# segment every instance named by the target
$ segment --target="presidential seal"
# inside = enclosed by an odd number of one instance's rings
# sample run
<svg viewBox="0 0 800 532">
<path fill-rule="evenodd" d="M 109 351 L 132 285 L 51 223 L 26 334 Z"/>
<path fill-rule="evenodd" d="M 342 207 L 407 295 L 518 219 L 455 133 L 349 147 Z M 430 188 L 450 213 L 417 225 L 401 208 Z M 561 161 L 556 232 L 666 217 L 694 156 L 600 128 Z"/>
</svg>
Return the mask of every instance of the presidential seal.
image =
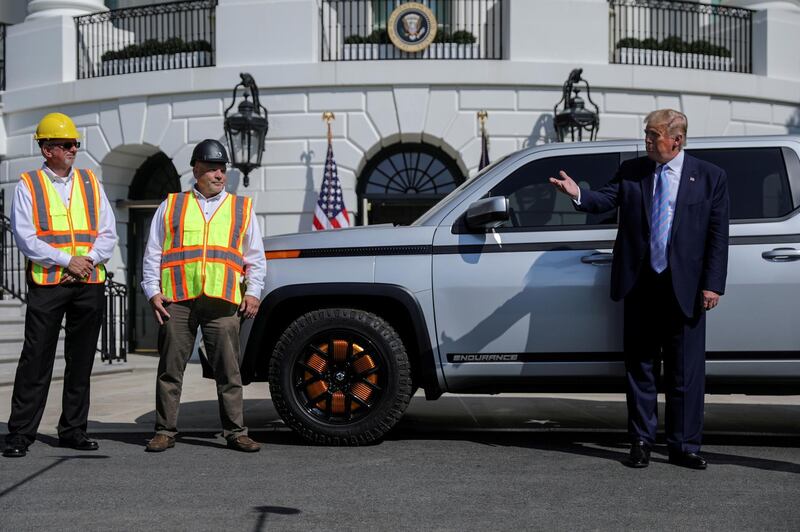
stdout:
<svg viewBox="0 0 800 532">
<path fill-rule="evenodd" d="M 393 44 L 402 51 L 409 52 L 418 52 L 427 48 L 435 38 L 437 30 L 437 21 L 432 11 L 423 4 L 416 2 L 411 2 L 399 5 L 391 14 L 388 23 L 388 34 Z"/>
</svg>

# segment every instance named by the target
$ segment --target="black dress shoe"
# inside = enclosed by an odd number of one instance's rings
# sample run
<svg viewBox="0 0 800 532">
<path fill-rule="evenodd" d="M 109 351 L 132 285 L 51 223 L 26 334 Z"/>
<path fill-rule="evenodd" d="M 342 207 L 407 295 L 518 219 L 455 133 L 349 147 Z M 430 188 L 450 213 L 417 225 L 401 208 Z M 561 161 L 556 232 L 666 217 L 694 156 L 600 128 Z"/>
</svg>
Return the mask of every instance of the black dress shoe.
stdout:
<svg viewBox="0 0 800 532">
<path fill-rule="evenodd" d="M 645 443 L 641 441 L 637 441 L 632 444 L 629 457 L 625 464 L 626 465 L 633 468 L 644 468 L 649 465 L 650 457 L 650 447 Z"/>
<path fill-rule="evenodd" d="M 97 442 L 89 439 L 87 435 L 81 434 L 73 438 L 63 439 L 59 437 L 59 447 L 65 447 L 83 451 L 91 451 L 98 450 L 99 446 Z"/>
<path fill-rule="evenodd" d="M 669 463 L 692 469 L 701 470 L 705 470 L 707 467 L 707 461 L 702 457 L 695 453 L 689 452 L 669 451 Z"/>
<path fill-rule="evenodd" d="M 26 439 L 20 436 L 9 438 L 2 453 L 4 457 L 26 457 L 27 449 L 29 445 Z"/>
</svg>

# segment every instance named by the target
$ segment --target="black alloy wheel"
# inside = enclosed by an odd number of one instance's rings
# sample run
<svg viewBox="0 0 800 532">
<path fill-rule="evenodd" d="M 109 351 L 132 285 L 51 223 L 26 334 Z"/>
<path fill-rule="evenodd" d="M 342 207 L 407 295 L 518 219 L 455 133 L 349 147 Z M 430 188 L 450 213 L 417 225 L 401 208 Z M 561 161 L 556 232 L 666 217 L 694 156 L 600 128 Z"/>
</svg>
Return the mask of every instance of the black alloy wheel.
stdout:
<svg viewBox="0 0 800 532">
<path fill-rule="evenodd" d="M 400 337 L 388 323 L 374 314 L 358 309 L 324 309 L 304 314 L 287 327 L 276 346 L 270 362 L 270 390 L 274 405 L 287 425 L 312 442 L 333 445 L 357 445 L 376 441 L 395 425 L 405 410 L 412 394 L 408 357 Z"/>
</svg>

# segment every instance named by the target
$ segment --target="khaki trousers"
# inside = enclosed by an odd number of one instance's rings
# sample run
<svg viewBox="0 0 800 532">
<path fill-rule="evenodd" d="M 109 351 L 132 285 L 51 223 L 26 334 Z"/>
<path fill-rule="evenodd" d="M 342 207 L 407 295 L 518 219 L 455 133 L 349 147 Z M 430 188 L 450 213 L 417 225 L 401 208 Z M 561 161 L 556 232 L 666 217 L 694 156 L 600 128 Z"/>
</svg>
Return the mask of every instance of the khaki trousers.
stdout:
<svg viewBox="0 0 800 532">
<path fill-rule="evenodd" d="M 237 313 L 238 306 L 220 299 L 201 296 L 196 299 L 173 303 L 166 307 L 170 317 L 159 329 L 158 346 L 160 357 L 156 386 L 156 433 L 174 437 L 177 433 L 177 421 L 184 371 L 192 352 L 198 327 L 202 331 L 208 359 L 214 373 L 224 438 L 229 440 L 248 433 L 243 424 L 243 396 L 239 363 L 239 337 L 240 319 Z"/>
</svg>

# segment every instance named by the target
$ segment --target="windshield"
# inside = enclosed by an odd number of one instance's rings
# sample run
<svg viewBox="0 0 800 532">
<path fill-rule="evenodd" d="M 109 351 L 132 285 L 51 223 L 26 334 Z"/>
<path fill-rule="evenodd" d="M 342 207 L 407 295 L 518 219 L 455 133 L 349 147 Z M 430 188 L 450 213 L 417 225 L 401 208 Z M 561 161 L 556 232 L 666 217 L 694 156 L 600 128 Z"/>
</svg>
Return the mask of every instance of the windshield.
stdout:
<svg viewBox="0 0 800 532">
<path fill-rule="evenodd" d="M 468 177 L 463 183 L 451 192 L 411 224 L 411 226 L 420 226 L 425 225 L 431 218 L 444 209 L 455 199 L 460 196 L 462 192 L 476 182 L 477 179 L 506 159 L 511 154 L 508 154 L 501 157 L 484 168 L 472 177 Z"/>
</svg>

